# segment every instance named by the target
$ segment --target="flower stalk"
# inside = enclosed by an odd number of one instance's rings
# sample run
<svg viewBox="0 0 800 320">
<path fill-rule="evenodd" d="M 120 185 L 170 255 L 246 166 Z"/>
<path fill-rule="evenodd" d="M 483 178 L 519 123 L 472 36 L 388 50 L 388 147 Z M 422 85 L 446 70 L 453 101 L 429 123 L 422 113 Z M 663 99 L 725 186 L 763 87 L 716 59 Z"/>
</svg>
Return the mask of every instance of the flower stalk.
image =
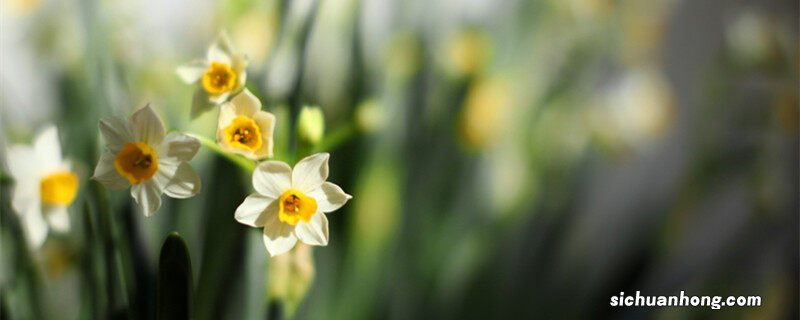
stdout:
<svg viewBox="0 0 800 320">
<path fill-rule="evenodd" d="M 223 151 L 221 147 L 215 141 L 211 139 L 198 134 L 188 133 L 186 134 L 190 136 L 199 140 L 201 145 L 205 147 L 236 165 L 249 174 L 252 174 L 256 166 L 256 162 L 247 159 L 241 156 Z"/>
</svg>

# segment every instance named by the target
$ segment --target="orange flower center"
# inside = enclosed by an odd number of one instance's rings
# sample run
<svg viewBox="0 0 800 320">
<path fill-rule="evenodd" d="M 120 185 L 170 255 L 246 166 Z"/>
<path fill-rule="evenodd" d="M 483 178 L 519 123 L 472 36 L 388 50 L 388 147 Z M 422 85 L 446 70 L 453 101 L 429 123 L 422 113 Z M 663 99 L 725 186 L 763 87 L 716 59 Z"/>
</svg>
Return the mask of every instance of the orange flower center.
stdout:
<svg viewBox="0 0 800 320">
<path fill-rule="evenodd" d="M 43 177 L 40 183 L 40 193 L 42 202 L 51 205 L 68 206 L 74 199 L 78 189 L 78 179 L 76 175 L 68 171 L 59 171 Z"/>
<path fill-rule="evenodd" d="M 252 151 L 259 149 L 262 144 L 262 139 L 260 129 L 256 122 L 251 118 L 243 116 L 237 116 L 224 130 L 226 139 L 232 146 Z"/>
<path fill-rule="evenodd" d="M 152 177 L 158 171 L 158 158 L 156 152 L 148 144 L 141 142 L 126 143 L 115 159 L 115 167 L 118 173 L 125 178 L 132 184 L 138 184 Z"/>
<path fill-rule="evenodd" d="M 228 64 L 213 61 L 203 75 L 202 80 L 202 84 L 205 90 L 210 94 L 218 94 L 233 90 L 236 84 L 237 75 Z"/>
<path fill-rule="evenodd" d="M 301 220 L 308 223 L 317 210 L 317 203 L 315 199 L 307 196 L 298 190 L 290 189 L 283 193 L 279 199 L 279 220 L 291 225 L 296 225 Z"/>
</svg>

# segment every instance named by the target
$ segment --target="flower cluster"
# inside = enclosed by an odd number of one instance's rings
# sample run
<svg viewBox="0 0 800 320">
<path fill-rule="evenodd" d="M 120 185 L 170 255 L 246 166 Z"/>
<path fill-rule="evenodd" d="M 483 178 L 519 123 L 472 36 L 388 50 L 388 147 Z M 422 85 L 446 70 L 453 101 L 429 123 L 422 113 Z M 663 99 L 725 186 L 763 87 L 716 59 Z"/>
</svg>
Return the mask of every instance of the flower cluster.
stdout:
<svg viewBox="0 0 800 320">
<path fill-rule="evenodd" d="M 162 194 L 179 199 L 191 198 L 201 191 L 201 179 L 189 163 L 204 143 L 197 136 L 176 132 L 167 132 L 163 122 L 149 104 L 135 111 L 128 119 L 113 117 L 100 120 L 99 130 L 105 142 L 105 151 L 98 160 L 92 179 L 115 191 L 130 187 L 130 195 L 146 217 L 152 216 L 160 209 Z M 234 218 L 242 224 L 263 229 L 263 238 L 268 253 L 273 257 L 291 250 L 298 240 L 308 245 L 325 246 L 328 242 L 328 221 L 325 215 L 343 206 L 351 197 L 335 184 L 327 182 L 329 153 L 317 153 L 300 160 L 293 169 L 287 163 L 271 160 L 253 164 L 252 183 L 256 192 L 248 196 L 234 213 Z M 178 76 L 186 82 L 197 84 L 190 114 L 192 118 L 219 106 L 215 145 L 212 149 L 229 157 L 243 157 L 242 161 L 258 161 L 272 157 L 276 116 L 262 109 L 261 101 L 245 87 L 247 59 L 244 54 L 237 52 L 224 34 L 208 50 L 206 59 L 194 61 L 177 69 Z M 29 243 L 34 247 L 39 247 L 46 237 L 48 228 L 66 232 L 69 228 L 68 207 L 78 192 L 79 179 L 68 162 L 62 160 L 56 128 L 50 127 L 37 137 L 33 147 L 15 146 L 9 149 L 9 165 L 16 184 L 12 205 L 20 216 Z M 304 139 L 320 140 L 324 129 L 320 128 Z M 321 111 L 316 109 L 314 116 L 320 125 L 324 124 Z"/>
</svg>

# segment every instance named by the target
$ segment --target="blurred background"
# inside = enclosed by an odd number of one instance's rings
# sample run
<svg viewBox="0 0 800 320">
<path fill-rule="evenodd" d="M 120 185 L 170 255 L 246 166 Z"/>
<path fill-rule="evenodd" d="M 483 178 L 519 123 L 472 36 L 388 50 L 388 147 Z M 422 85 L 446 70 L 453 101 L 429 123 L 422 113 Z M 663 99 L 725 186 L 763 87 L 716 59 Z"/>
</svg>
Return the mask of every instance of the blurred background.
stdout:
<svg viewBox="0 0 800 320">
<path fill-rule="evenodd" d="M 70 210 L 72 230 L 65 234 L 50 234 L 42 249 L 27 248 L 9 200 L 13 185 L 4 164 L 0 206 L 0 313 L 3 319 L 150 318 L 155 315 L 158 254 L 168 233 L 176 230 L 186 242 L 192 266 L 194 319 L 417 319 L 540 318 L 551 319 L 796 319 L 798 315 L 798 197 L 799 94 L 798 1 L 544 0 L 431 0 L 157 1 L 3 0 L 0 15 L 0 144 L 28 143 L 47 123 L 58 125 L 65 154 L 79 165 L 81 189 Z M 189 120 L 193 86 L 180 83 L 174 68 L 201 56 L 223 29 L 249 58 L 247 85 L 277 117 L 276 147 L 299 153 L 295 119 L 303 105 L 319 105 L 324 112 L 331 159 L 331 179 L 355 198 L 330 217 L 330 245 L 318 249 L 300 248 L 280 270 L 264 249 L 260 230 L 237 224 L 232 214 L 251 189 L 249 177 L 205 147 L 192 162 L 203 180 L 203 192 L 189 200 L 164 199 L 164 205 L 153 218 L 140 215 L 127 192 L 107 191 L 89 179 L 103 147 L 97 127 L 100 117 L 126 116 L 149 101 L 171 129 L 214 137 L 217 111 Z M 610 297 L 639 290 L 645 295 L 760 295 L 762 307 L 610 308 Z"/>
</svg>

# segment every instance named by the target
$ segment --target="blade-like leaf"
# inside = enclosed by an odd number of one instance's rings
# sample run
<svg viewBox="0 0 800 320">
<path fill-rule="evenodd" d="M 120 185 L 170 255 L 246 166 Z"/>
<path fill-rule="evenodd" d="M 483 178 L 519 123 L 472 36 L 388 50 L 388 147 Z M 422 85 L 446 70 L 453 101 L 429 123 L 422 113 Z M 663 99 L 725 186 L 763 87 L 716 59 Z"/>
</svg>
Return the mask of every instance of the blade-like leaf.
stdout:
<svg viewBox="0 0 800 320">
<path fill-rule="evenodd" d="M 193 283 L 191 265 L 188 249 L 183 239 L 176 232 L 172 232 L 167 238 L 163 244 L 159 260 L 157 283 L 157 319 L 191 319 L 191 314 Z"/>
</svg>

